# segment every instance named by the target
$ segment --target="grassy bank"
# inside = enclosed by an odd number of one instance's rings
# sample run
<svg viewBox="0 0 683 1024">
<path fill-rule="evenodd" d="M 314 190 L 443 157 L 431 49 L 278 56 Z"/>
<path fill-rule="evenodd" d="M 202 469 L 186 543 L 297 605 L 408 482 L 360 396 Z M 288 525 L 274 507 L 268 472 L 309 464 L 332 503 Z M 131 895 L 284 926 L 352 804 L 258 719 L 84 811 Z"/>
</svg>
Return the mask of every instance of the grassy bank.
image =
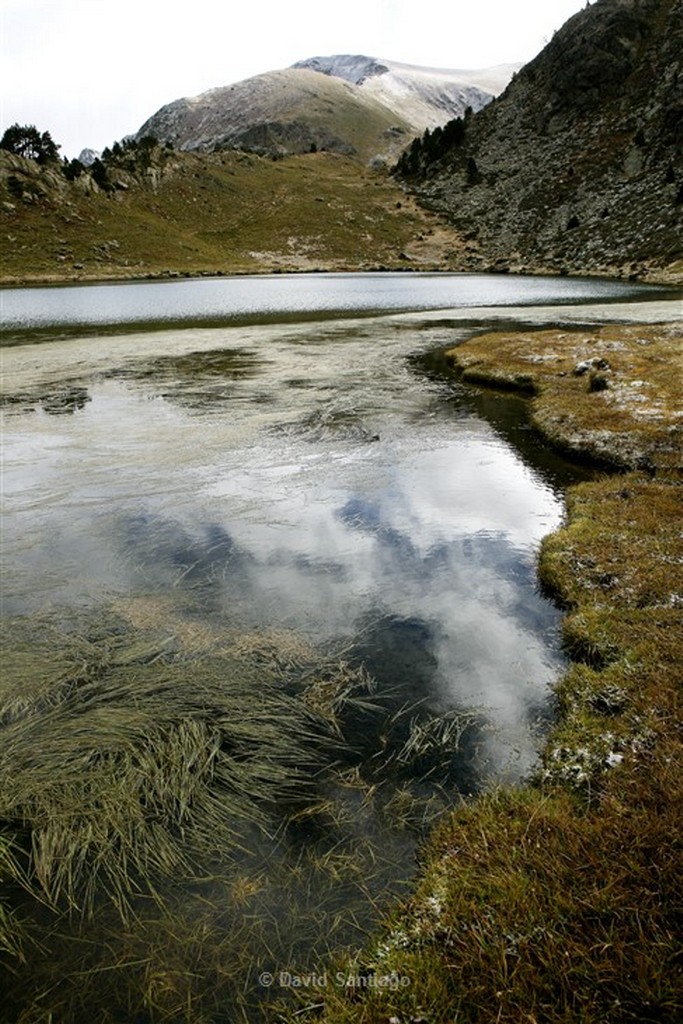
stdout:
<svg viewBox="0 0 683 1024">
<path fill-rule="evenodd" d="M 678 920 L 682 897 L 680 696 L 683 673 L 683 598 L 681 591 L 681 423 L 680 324 L 571 331 L 495 332 L 470 340 L 450 353 L 456 371 L 467 381 L 529 393 L 535 427 L 551 443 L 576 456 L 621 471 L 570 489 L 566 525 L 543 543 L 538 566 L 543 587 L 565 607 L 564 637 L 571 664 L 556 688 L 557 720 L 548 738 L 535 779 L 521 789 L 495 792 L 464 807 L 444 819 L 423 850 L 419 883 L 413 896 L 394 911 L 383 932 L 358 955 L 339 962 L 326 988 L 295 1018 L 335 1024 L 451 1024 L 455 1022 L 675 1022 L 683 1011 Z"/>
<path fill-rule="evenodd" d="M 146 175 L 121 175 L 120 188 L 104 193 L 87 178 L 68 183 L 58 172 L 42 169 L 34 162 L 0 152 L 0 219 L 3 236 L 1 283 L 57 282 L 285 271 L 448 268 L 462 244 L 457 233 L 414 202 L 386 173 L 370 171 L 349 158 L 327 152 L 276 160 L 228 150 L 217 154 L 164 153 Z"/>
<path fill-rule="evenodd" d="M 474 230 L 460 231 L 422 204 L 384 170 L 373 170 L 355 159 L 324 151 L 274 160 L 244 152 L 190 153 L 156 147 L 146 163 L 124 158 L 110 164 L 108 191 L 99 187 L 88 173 L 68 182 L 57 165 L 40 164 L 0 150 L 0 229 L 3 239 L 0 284 L 11 285 L 277 272 L 400 270 L 484 272 L 499 269 L 495 255 L 483 248 Z M 683 281 L 683 264 L 679 261 L 663 267 L 642 261 L 637 276 L 652 283 L 679 284 Z M 557 265 L 543 261 L 514 268 L 519 273 L 558 274 Z M 595 275 L 621 277 L 634 273 L 633 267 L 604 265 Z"/>
</svg>

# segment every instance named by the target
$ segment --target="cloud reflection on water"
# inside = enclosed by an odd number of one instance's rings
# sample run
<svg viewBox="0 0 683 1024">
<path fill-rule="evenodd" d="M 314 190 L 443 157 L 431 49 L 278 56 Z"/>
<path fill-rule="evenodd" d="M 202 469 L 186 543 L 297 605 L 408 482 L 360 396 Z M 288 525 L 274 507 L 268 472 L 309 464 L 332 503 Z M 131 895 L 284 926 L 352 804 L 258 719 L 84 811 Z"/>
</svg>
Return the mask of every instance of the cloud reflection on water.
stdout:
<svg viewBox="0 0 683 1024">
<path fill-rule="evenodd" d="M 558 500 L 483 425 L 479 432 L 464 430 L 446 447 L 418 452 L 397 444 L 393 453 L 363 451 L 356 457 L 283 475 L 252 466 L 244 473 L 267 505 L 272 493 L 273 520 L 231 523 L 231 538 L 252 556 L 246 571 L 255 600 L 251 611 L 278 625 L 311 630 L 319 637 L 353 636 L 359 625 L 390 615 L 407 621 L 416 614 L 430 627 L 428 651 L 438 662 L 432 698 L 446 706 L 463 703 L 485 707 L 494 727 L 488 754 L 497 762 L 518 747 L 521 769 L 528 765 L 533 755 L 533 739 L 528 730 L 530 717 L 538 712 L 560 659 L 550 639 L 557 613 L 538 595 L 534 581 L 534 549 L 539 538 L 559 522 Z M 220 482 L 209 487 L 213 497 L 223 494 Z M 240 490 L 239 480 L 231 473 L 230 491 Z M 227 583 L 223 599 L 229 608 L 231 587 Z M 306 487 L 307 474 L 316 480 L 315 487 Z"/>
<path fill-rule="evenodd" d="M 215 625 L 296 629 L 318 642 L 342 639 L 362 652 L 364 636 L 380 635 L 389 621 L 395 657 L 390 666 L 408 696 L 419 698 L 423 687 L 436 707 L 482 706 L 493 725 L 487 752 L 497 766 L 517 748 L 519 771 L 531 761 L 535 744 L 529 723 L 541 708 L 557 669 L 556 612 L 535 592 L 534 559 L 539 537 L 556 527 L 562 513 L 559 497 L 467 404 L 462 407 L 443 384 L 429 381 L 405 358 L 419 346 L 415 331 L 362 324 L 257 333 L 240 331 L 199 332 L 202 354 L 192 355 L 193 332 L 169 335 L 173 351 L 161 357 L 159 335 L 142 338 L 135 358 L 127 338 L 113 340 L 108 369 L 102 374 L 102 352 L 92 350 L 93 370 L 80 369 L 92 400 L 69 417 L 53 417 L 40 410 L 14 418 L 8 437 L 8 550 L 17 610 L 31 602 L 66 602 L 147 590 L 174 594 L 180 613 L 208 615 Z M 401 627 L 406 635 L 419 622 L 410 647 L 435 669 L 422 677 L 411 658 L 401 667 Z M 31 384 L 25 354 L 17 353 L 25 384 Z M 220 390 L 227 369 L 230 388 Z"/>
</svg>

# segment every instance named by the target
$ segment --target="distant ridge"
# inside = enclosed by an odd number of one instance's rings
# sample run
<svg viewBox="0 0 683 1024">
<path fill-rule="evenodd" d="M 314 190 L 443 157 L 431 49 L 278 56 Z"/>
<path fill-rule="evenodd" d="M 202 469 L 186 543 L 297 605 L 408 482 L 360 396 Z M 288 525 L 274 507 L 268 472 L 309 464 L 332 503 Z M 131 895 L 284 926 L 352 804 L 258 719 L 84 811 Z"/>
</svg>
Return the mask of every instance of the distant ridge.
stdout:
<svg viewBox="0 0 683 1024">
<path fill-rule="evenodd" d="M 480 110 L 504 89 L 519 64 L 469 71 L 424 68 L 361 55 L 342 55 L 303 59 L 290 68 L 272 71 L 192 97 L 175 100 L 158 110 L 137 132 L 138 139 L 148 134 L 183 150 L 241 149 L 266 155 L 279 156 L 321 150 L 343 153 L 365 162 L 373 160 L 393 161 L 413 136 L 464 114 L 465 109 Z"/>
</svg>

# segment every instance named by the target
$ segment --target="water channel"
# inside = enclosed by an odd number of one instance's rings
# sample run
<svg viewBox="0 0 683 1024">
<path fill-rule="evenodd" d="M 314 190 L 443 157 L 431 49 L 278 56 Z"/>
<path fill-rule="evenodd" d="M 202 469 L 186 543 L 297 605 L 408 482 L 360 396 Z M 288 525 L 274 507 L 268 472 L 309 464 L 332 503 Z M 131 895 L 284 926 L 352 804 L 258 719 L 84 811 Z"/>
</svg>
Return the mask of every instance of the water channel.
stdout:
<svg viewBox="0 0 683 1024">
<path fill-rule="evenodd" d="M 494 782 L 519 780 L 531 770 L 550 709 L 550 686 L 562 668 L 557 611 L 537 590 L 535 560 L 541 538 L 562 522 L 564 487 L 587 473 L 546 451 L 529 431 L 523 399 L 479 392 L 455 382 L 440 356 L 444 349 L 491 325 L 583 324 L 651 316 L 659 294 L 620 282 L 451 275 L 316 275 L 9 290 L 3 291 L 3 620 L 9 635 L 93 638 L 94 623 L 116 622 L 116 633 L 156 643 L 154 661 L 200 675 L 217 650 L 247 659 L 255 706 L 261 699 L 258 671 L 298 692 L 317 664 L 317 686 L 339 693 L 339 671 L 354 690 L 339 742 L 355 738 L 353 756 L 337 751 L 331 759 L 337 766 L 315 798 L 340 808 L 332 839 L 317 814 L 273 816 L 258 836 L 245 826 L 239 854 L 231 854 L 228 882 L 195 884 L 192 899 L 211 900 L 213 934 L 241 935 L 250 920 L 242 974 L 205 1019 L 233 1020 L 224 1000 L 243 1006 L 259 997 L 258 972 L 317 966 L 322 949 L 363 939 L 386 895 L 401 890 L 412 874 L 414 851 L 434 813 Z M 178 896 L 184 918 L 197 913 L 186 886 Z M 412 759 L 406 754 L 418 733 L 427 740 Z M 244 895 L 224 908 L 241 878 Z"/>
</svg>

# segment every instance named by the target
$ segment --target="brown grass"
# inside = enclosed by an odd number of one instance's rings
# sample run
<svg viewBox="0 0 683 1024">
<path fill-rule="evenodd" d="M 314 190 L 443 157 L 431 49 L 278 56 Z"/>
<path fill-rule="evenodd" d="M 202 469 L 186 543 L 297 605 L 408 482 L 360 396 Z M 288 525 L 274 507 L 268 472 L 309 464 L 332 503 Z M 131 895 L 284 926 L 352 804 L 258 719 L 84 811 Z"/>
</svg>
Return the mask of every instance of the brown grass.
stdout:
<svg viewBox="0 0 683 1024">
<path fill-rule="evenodd" d="M 615 325 L 579 330 L 544 330 L 525 332 L 496 332 L 483 334 L 448 353 L 458 374 L 467 382 L 521 390 L 533 394 L 532 421 L 541 434 L 556 447 L 578 458 L 618 468 L 680 468 L 683 440 L 683 328 L 679 321 L 665 324 Z M 596 360 L 595 365 L 581 373 L 575 373 L 580 364 Z"/>
<path fill-rule="evenodd" d="M 219 154 L 172 153 L 153 180 L 130 179 L 128 191 L 84 193 L 77 184 L 35 192 L 41 181 L 38 166 L 13 156 L 13 167 L 4 167 L 0 153 L 0 220 L 4 239 L 1 278 L 4 283 L 285 271 L 433 268 L 448 268 L 452 252 L 461 246 L 458 234 L 415 203 L 384 172 L 374 172 L 345 157 L 324 152 L 275 161 L 249 154 L 227 152 Z M 6 187 L 10 173 L 25 179 L 28 199 L 18 199 Z"/>
</svg>

